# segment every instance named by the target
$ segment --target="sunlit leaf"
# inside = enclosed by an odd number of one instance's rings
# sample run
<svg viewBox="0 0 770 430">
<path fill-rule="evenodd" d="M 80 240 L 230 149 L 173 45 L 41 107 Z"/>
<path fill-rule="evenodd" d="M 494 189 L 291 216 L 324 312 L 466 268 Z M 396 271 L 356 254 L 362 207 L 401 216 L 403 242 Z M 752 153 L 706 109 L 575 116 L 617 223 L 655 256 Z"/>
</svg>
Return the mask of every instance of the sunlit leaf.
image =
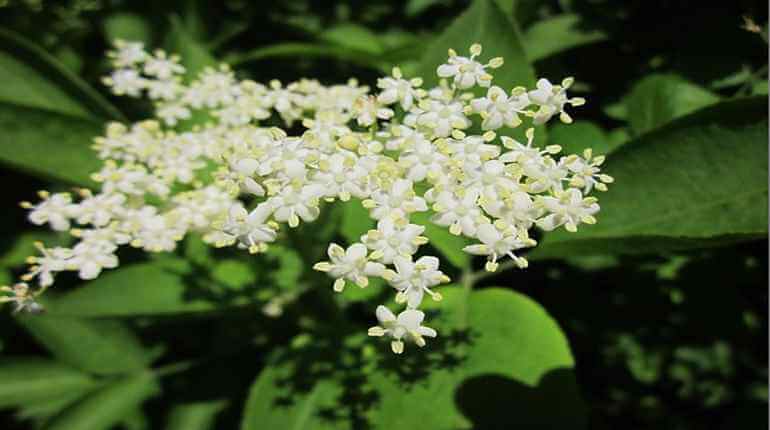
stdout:
<svg viewBox="0 0 770 430">
<path fill-rule="evenodd" d="M 182 259 L 165 259 L 157 262 L 135 264 L 122 267 L 118 270 L 105 273 L 97 279 L 60 296 L 48 306 L 48 314 L 53 315 L 89 317 L 115 317 L 145 315 L 164 315 L 207 312 L 230 306 L 246 305 L 252 302 L 252 297 L 247 294 L 237 294 L 237 290 L 254 281 L 254 276 L 248 265 L 236 260 L 222 260 L 212 267 L 193 268 Z"/>
<path fill-rule="evenodd" d="M 530 255 L 534 257 L 557 257 L 593 253 L 642 253 L 716 245 L 766 236 L 768 219 L 767 151 L 768 131 L 766 98 L 761 97 L 727 102 L 698 112 L 626 144 L 608 158 L 606 171 L 616 179 L 608 192 L 598 195 L 602 209 L 594 226 L 583 225 L 577 233 L 572 234 L 562 231 L 547 233 L 544 240 Z"/>
<path fill-rule="evenodd" d="M 132 13 L 125 12 L 123 13 L 115 13 L 110 15 L 105 18 L 103 23 L 105 35 L 110 43 L 117 39 L 141 42 L 147 44 L 151 43 L 152 35 L 152 28 L 146 19 L 140 15 Z"/>
<path fill-rule="evenodd" d="M 19 67 L 5 65 L 0 68 L 11 74 L 4 77 L 3 81 L 6 88 L 0 92 L 0 101 L 21 101 L 26 106 L 40 107 L 41 99 L 47 100 L 46 108 L 59 112 L 82 115 L 83 106 L 97 118 L 107 118 L 117 120 L 124 120 L 122 113 L 105 98 L 80 77 L 62 64 L 52 55 L 23 36 L 4 28 L 0 28 L 0 51 L 13 57 L 18 62 L 24 63 L 24 68 L 33 68 L 36 72 L 18 75 Z M 65 102 L 64 92 L 69 95 L 71 101 Z M 31 95 L 35 96 L 19 98 L 20 95 Z M 43 83 L 46 78 L 51 83 Z M 57 89 L 52 89 L 51 85 L 56 85 Z"/>
<path fill-rule="evenodd" d="M 361 362 L 355 362 L 361 353 L 354 349 L 345 355 L 345 344 L 330 347 L 326 353 L 308 357 L 324 339 L 312 339 L 308 350 L 286 351 L 276 356 L 274 362 L 265 368 L 252 387 L 242 422 L 242 430 L 264 428 L 342 429 L 366 426 L 373 428 L 582 428 L 585 423 L 584 409 L 572 371 L 573 361 L 566 340 L 557 325 L 538 304 L 522 295 L 503 289 L 494 288 L 473 292 L 456 287 L 442 288 L 444 299 L 440 304 L 426 306 L 430 316 L 423 324 L 437 328 L 440 337 L 428 340 L 428 345 L 422 349 L 410 344 L 402 356 L 393 356 L 385 339 L 369 339 L 366 344 L 375 342 L 378 349 Z M 516 414 L 510 413 L 511 406 L 516 404 Z"/>
<path fill-rule="evenodd" d="M 73 406 L 54 418 L 45 426 L 45 430 L 105 430 L 109 429 L 122 420 L 146 400 L 158 392 L 158 386 L 154 376 L 150 372 L 145 372 L 134 375 L 122 377 L 110 383 L 90 394 Z"/>
<path fill-rule="evenodd" d="M 83 372 L 55 361 L 36 357 L 19 357 L 15 356 L 0 358 L 0 407 L 7 406 L 23 406 L 34 403 L 54 401 L 73 392 L 82 392 L 97 385 L 95 379 Z"/>
<path fill-rule="evenodd" d="M 174 406 L 169 413 L 165 430 L 211 430 L 215 429 L 215 422 L 217 415 L 226 407 L 227 402 L 223 400 L 213 400 L 181 404 Z"/>
<path fill-rule="evenodd" d="M 675 119 L 693 112 L 699 109 L 716 103 L 720 100 L 719 96 L 676 75 L 649 75 L 636 84 L 625 100 L 630 128 L 634 135 L 639 135 L 659 127 Z"/>
<path fill-rule="evenodd" d="M 17 320 L 36 340 L 53 354 L 59 361 L 89 372 L 100 374 L 113 374 L 141 370 L 151 362 L 157 354 L 143 347 L 141 343 L 132 330 L 120 322 L 107 320 L 97 321 L 50 315 L 18 314 Z"/>
<path fill-rule="evenodd" d="M 501 68 L 492 71 L 494 78 L 493 83 L 508 90 L 516 86 L 533 87 L 535 82 L 534 72 L 527 59 L 516 24 L 509 19 L 492 0 L 477 0 L 461 15 L 435 40 L 426 49 L 418 73 L 424 80 L 427 87 L 434 85 L 439 81 L 435 71 L 439 65 L 446 62 L 448 49 L 453 48 L 461 55 L 468 55 L 468 49 L 474 42 L 483 45 L 482 62 L 494 57 L 504 57 L 505 63 Z"/>
<path fill-rule="evenodd" d="M 92 149 L 93 139 L 103 133 L 103 125 L 97 122 L 37 109 L 27 108 L 0 103 L 0 127 L 3 131 L 0 135 L 0 162 L 43 177 L 52 178 L 79 185 L 94 185 L 89 176 L 100 168 L 101 163 Z"/>
<path fill-rule="evenodd" d="M 585 24 L 577 14 L 562 14 L 539 21 L 526 30 L 523 36 L 524 45 L 529 59 L 534 62 L 573 48 L 608 39 L 607 35 L 600 30 L 587 28 Z"/>
</svg>

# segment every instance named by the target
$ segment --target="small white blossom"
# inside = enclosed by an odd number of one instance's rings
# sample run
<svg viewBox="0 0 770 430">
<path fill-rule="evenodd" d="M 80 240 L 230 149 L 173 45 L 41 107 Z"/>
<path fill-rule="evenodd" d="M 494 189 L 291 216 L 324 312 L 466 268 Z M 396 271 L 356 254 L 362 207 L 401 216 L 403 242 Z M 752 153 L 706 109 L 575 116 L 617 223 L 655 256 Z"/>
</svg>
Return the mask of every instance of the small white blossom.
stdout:
<svg viewBox="0 0 770 430">
<path fill-rule="evenodd" d="M 386 276 L 386 280 L 399 292 L 395 300 L 400 303 L 406 302 L 408 307 L 412 309 L 417 308 L 422 301 L 424 294 L 428 294 L 436 301 L 441 300 L 441 296 L 438 292 L 433 292 L 430 287 L 443 283 L 449 282 L 449 278 L 438 269 L 439 263 L 438 258 L 430 256 L 424 256 L 413 262 L 411 256 L 407 257 L 399 256 L 394 257 L 393 262 L 396 268 L 396 272 L 390 271 Z"/>
<path fill-rule="evenodd" d="M 482 49 L 480 44 L 473 44 L 470 49 L 471 57 L 458 56 L 454 50 L 450 49 L 448 62 L 437 67 L 437 75 L 442 78 L 452 78 L 455 85 L 461 89 L 468 89 L 475 85 L 485 87 L 489 87 L 493 76 L 486 72 L 487 67 L 494 68 L 502 66 L 502 58 L 496 58 L 492 60 L 487 64 L 481 64 L 474 59 L 481 54 Z"/>
<path fill-rule="evenodd" d="M 407 219 L 401 218 L 394 219 L 390 217 L 384 217 L 378 221 L 377 230 L 369 230 L 366 234 L 361 237 L 361 242 L 365 244 L 372 251 L 370 258 L 381 261 L 386 264 L 391 264 L 396 256 L 411 256 L 416 252 L 419 246 L 427 243 L 427 238 L 420 235 L 426 230 L 424 226 L 408 223 Z"/>
<path fill-rule="evenodd" d="M 403 353 L 404 347 L 403 339 L 409 340 L 422 348 L 426 343 L 423 337 L 437 337 L 437 332 L 433 329 L 422 325 L 425 316 L 422 311 L 411 309 L 407 309 L 403 311 L 396 317 L 389 309 L 381 305 L 376 308 L 376 315 L 380 325 L 373 327 L 368 330 L 368 334 L 375 337 L 388 336 L 392 338 L 391 344 L 391 348 L 394 353 L 399 354 Z"/>
<path fill-rule="evenodd" d="M 565 105 L 579 106 L 585 103 L 584 98 L 567 98 L 566 90 L 573 84 L 574 79 L 570 78 L 564 79 L 561 85 L 554 86 L 546 79 L 543 78 L 537 81 L 537 89 L 533 90 L 528 93 L 529 100 L 534 104 L 539 105 L 539 109 L 534 115 L 534 124 L 542 124 L 548 121 L 555 115 L 559 115 L 562 122 L 567 123 L 571 123 L 572 119 L 564 110 Z"/>
<path fill-rule="evenodd" d="M 42 225 L 48 223 L 53 230 L 60 231 L 67 231 L 70 227 L 70 215 L 72 211 L 72 202 L 70 194 L 66 193 L 57 193 L 52 195 L 46 191 L 42 191 L 37 194 L 44 200 L 36 205 L 26 202 L 21 202 L 22 207 L 31 211 L 28 217 L 29 221 L 36 225 Z"/>
<path fill-rule="evenodd" d="M 497 263 L 498 259 L 507 255 L 521 268 L 525 268 L 528 264 L 526 259 L 516 256 L 513 251 L 527 247 L 535 246 L 535 242 L 517 231 L 506 230 L 502 231 L 493 224 L 484 224 L 479 227 L 477 233 L 477 237 L 482 244 L 470 245 L 463 248 L 466 252 L 476 255 L 484 255 L 488 256 L 488 261 L 486 267 L 488 271 L 495 271 L 497 267 Z"/>
<path fill-rule="evenodd" d="M 368 276 L 381 276 L 386 268 L 381 264 L 367 260 L 367 249 L 365 245 L 358 243 L 352 245 L 346 250 L 333 242 L 328 249 L 329 262 L 319 262 L 314 265 L 314 270 L 316 270 L 328 273 L 330 277 L 335 278 L 333 289 L 337 292 L 342 292 L 345 286 L 346 280 L 354 283 L 363 288 L 368 286 L 369 283 Z"/>
<path fill-rule="evenodd" d="M 488 89 L 486 97 L 476 99 L 472 100 L 470 105 L 473 112 L 480 114 L 483 119 L 482 124 L 482 130 L 495 130 L 505 126 L 513 128 L 517 127 L 521 122 L 519 116 L 530 103 L 528 96 L 524 89 L 514 90 L 509 97 L 501 87 L 493 86 Z"/>
<path fill-rule="evenodd" d="M 385 105 L 393 104 L 399 102 L 404 111 L 410 110 L 414 103 L 415 99 L 419 97 L 417 88 L 422 84 L 422 80 L 418 78 L 408 81 L 402 78 L 401 70 L 397 67 L 393 67 L 392 77 L 380 78 L 377 83 L 378 88 L 382 90 L 377 97 L 377 101 Z"/>
<path fill-rule="evenodd" d="M 537 225 L 546 231 L 550 231 L 562 225 L 570 232 L 577 231 L 577 225 L 581 223 L 594 224 L 596 220 L 593 215 L 599 211 L 599 207 L 594 197 L 584 197 L 580 190 L 573 188 L 558 193 L 554 196 L 541 196 L 536 203 L 551 213 L 537 221 Z"/>
</svg>

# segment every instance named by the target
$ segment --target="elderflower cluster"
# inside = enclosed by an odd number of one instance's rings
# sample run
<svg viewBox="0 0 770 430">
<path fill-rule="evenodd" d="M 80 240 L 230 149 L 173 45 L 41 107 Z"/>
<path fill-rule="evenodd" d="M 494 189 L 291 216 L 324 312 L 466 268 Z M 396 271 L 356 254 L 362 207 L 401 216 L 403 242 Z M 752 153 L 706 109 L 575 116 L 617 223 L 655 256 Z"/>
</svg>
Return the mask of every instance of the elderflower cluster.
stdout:
<svg viewBox="0 0 770 430">
<path fill-rule="evenodd" d="M 9 293 L 0 300 L 14 302 L 18 310 L 38 306 L 33 299 L 52 284 L 58 271 L 75 271 L 83 279 L 95 279 L 103 269 L 118 267 L 117 247 L 127 245 L 151 252 L 172 251 L 187 233 L 199 233 L 205 242 L 218 247 L 234 245 L 257 254 L 281 238 L 281 229 L 317 220 L 323 208 L 336 201 L 363 205 L 377 225 L 345 248 L 333 242 L 328 248 L 328 258 L 313 267 L 334 279 L 333 290 L 340 293 L 350 283 L 365 289 L 373 277 L 382 279 L 394 289 L 396 303 L 404 307 L 397 315 L 382 304 L 375 310 L 379 325 L 369 329 L 369 336 L 389 336 L 394 353 L 403 353 L 405 340 L 424 347 L 426 337 L 436 337 L 437 331 L 422 325 L 425 315 L 420 308 L 426 296 L 438 302 L 442 296 L 433 288 L 448 281 L 437 257 L 420 254 L 420 247 L 428 243 L 424 228 L 412 215 L 429 211 L 430 222 L 473 241 L 464 252 L 487 257 L 486 270 L 495 271 L 501 258 L 510 257 L 517 267 L 525 268 L 528 262 L 519 251 L 537 245 L 528 233 L 532 228 L 577 230 L 579 223 L 593 224 L 599 207 L 592 190 L 604 191 L 613 179 L 599 171 L 604 158 L 590 153 L 560 156 L 561 147 L 535 145 L 535 128 L 526 128 L 525 142 L 503 135 L 529 117 L 533 124 L 543 124 L 556 115 L 566 124 L 572 120 L 564 108 L 582 105 L 585 100 L 566 96 L 573 79 L 569 78 L 557 86 L 542 78 L 535 89 L 516 87 L 509 91 L 493 84 L 492 70 L 504 66 L 502 57 L 480 64 L 481 45 L 473 45 L 467 58 L 450 49 L 447 63 L 438 67 L 439 86 L 424 89 L 421 77 L 406 79 L 397 67 L 390 76 L 377 80 L 377 92 L 352 80 L 344 85 L 326 86 L 309 78 L 285 85 L 275 80 L 266 85 L 237 78 L 227 66 L 207 69 L 186 83 L 179 59 L 160 50 L 149 54 L 140 43 L 118 41 L 109 56 L 116 70 L 104 80 L 115 94 L 152 99 L 157 118 L 128 125 L 114 123 L 107 125 L 105 136 L 97 138 L 94 147 L 104 164 L 92 177 L 101 185 L 99 192 L 82 189 L 73 194 L 41 192 L 39 203 L 24 203 L 32 223 L 71 233 L 79 240 L 72 248 L 37 246 L 41 255 L 30 257 L 31 268 L 22 281 L 38 280 L 37 292 L 24 283 L 2 290 Z M 296 136 L 276 127 L 260 126 L 260 121 L 278 117 L 288 126 L 300 123 L 304 130 Z M 208 116 L 208 122 L 190 130 L 184 124 L 196 111 Z M 472 91 L 478 86 L 487 89 L 479 98 Z"/>
</svg>

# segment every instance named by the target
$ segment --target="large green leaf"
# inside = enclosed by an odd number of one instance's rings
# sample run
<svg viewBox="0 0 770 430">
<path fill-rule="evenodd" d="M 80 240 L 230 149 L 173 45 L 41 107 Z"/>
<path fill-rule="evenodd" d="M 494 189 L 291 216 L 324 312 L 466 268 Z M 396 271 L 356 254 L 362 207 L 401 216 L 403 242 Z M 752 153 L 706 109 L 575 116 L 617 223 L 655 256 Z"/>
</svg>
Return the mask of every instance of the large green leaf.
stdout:
<svg viewBox="0 0 770 430">
<path fill-rule="evenodd" d="M 97 374 L 114 374 L 144 369 L 157 354 L 144 348 L 137 337 L 128 327 L 117 321 L 104 320 L 98 321 L 48 315 L 18 314 L 17 320 L 37 341 L 45 347 L 60 361 L 80 369 Z"/>
<path fill-rule="evenodd" d="M 571 124 L 556 123 L 549 127 L 549 144 L 561 145 L 563 154 L 582 154 L 585 149 L 591 148 L 595 154 L 605 154 L 609 152 L 610 148 L 607 137 L 604 132 L 599 126 L 592 122 L 579 120 Z"/>
<path fill-rule="evenodd" d="M 428 305 L 429 317 L 424 324 L 438 329 L 439 338 L 430 340 L 423 350 L 411 345 L 401 357 L 392 355 L 385 339 L 369 339 L 367 344 L 377 342 L 377 351 L 372 354 L 354 351 L 350 358 L 338 353 L 309 359 L 306 351 L 278 355 L 273 363 L 265 368 L 252 387 L 246 406 L 241 429 L 275 428 L 294 429 L 397 428 L 457 429 L 466 428 L 583 428 L 584 410 L 572 370 L 573 362 L 567 342 L 558 326 L 539 305 L 522 295 L 508 290 L 493 288 L 474 292 L 456 287 L 442 288 L 444 302 Z M 312 338 L 308 344 L 315 346 L 324 340 Z M 360 362 L 361 354 L 371 357 L 364 363 Z"/>
<path fill-rule="evenodd" d="M 53 401 L 74 392 L 81 392 L 95 386 L 96 382 L 92 377 L 81 371 L 54 361 L 37 357 L 5 357 L 0 360 L 0 406 L 24 406 L 32 403 Z"/>
<path fill-rule="evenodd" d="M 367 28 L 356 24 L 347 23 L 334 26 L 323 31 L 319 34 L 319 38 L 324 41 L 338 46 L 342 48 L 368 53 L 374 55 L 379 55 L 383 53 L 384 48 L 377 35 Z"/>
<path fill-rule="evenodd" d="M 642 253 L 698 247 L 767 236 L 768 182 L 768 142 L 767 98 L 761 97 L 726 102 L 688 116 L 625 145 L 608 158 L 606 171 L 616 179 L 608 192 L 599 194 L 601 209 L 596 226 L 580 226 L 580 231 L 572 234 L 562 231 L 547 233 L 544 240 L 530 255 L 534 257 L 561 257 L 580 254 L 621 253 Z"/>
<path fill-rule="evenodd" d="M 146 400 L 158 392 L 158 386 L 154 376 L 147 371 L 133 375 L 122 377 L 87 396 L 72 407 L 68 408 L 61 414 L 51 419 L 44 430 L 105 430 L 110 429 L 129 415 Z"/>
<path fill-rule="evenodd" d="M 20 101 L 22 105 L 41 108 L 81 116 L 124 120 L 122 113 L 97 91 L 48 52 L 22 36 L 5 28 L 0 28 L 0 50 L 3 54 L 0 70 L 4 89 L 0 91 L 0 101 L 16 103 Z M 87 115 L 86 108 L 91 115 Z"/>
<path fill-rule="evenodd" d="M 340 226 L 340 234 L 351 244 L 360 241 L 360 237 L 368 232 L 368 230 L 376 228 L 376 223 L 369 215 L 368 210 L 363 207 L 359 199 L 353 199 L 350 201 L 341 203 L 342 207 L 342 218 Z"/>
<path fill-rule="evenodd" d="M 93 115 L 75 99 L 52 82 L 42 76 L 33 68 L 16 59 L 7 52 L 0 51 L 0 80 L 4 83 L 0 88 L 0 102 L 45 110 L 90 119 Z"/>
<path fill-rule="evenodd" d="M 587 29 L 577 14 L 563 14 L 539 21 L 526 30 L 523 36 L 524 46 L 530 61 L 537 61 L 569 49 L 607 39 L 607 35 L 598 29 Z"/>
<path fill-rule="evenodd" d="M 436 72 L 437 67 L 447 61 L 447 50 L 452 47 L 461 55 L 468 55 L 468 49 L 474 42 L 483 45 L 482 62 L 493 57 L 504 57 L 505 63 L 501 68 L 492 71 L 494 78 L 494 84 L 508 90 L 516 86 L 533 87 L 535 82 L 534 72 L 527 59 L 516 24 L 509 19 L 492 0 L 477 0 L 449 26 L 426 50 L 417 74 L 423 78 L 427 87 L 434 85 L 439 81 Z"/>
<path fill-rule="evenodd" d="M 693 112 L 699 109 L 716 103 L 720 100 L 719 96 L 676 75 L 650 75 L 637 83 L 625 100 L 631 130 L 634 135 L 639 135 L 664 125 L 672 120 Z"/>
<path fill-rule="evenodd" d="M 104 33 L 110 43 L 118 39 L 141 42 L 145 44 L 151 43 L 152 35 L 152 29 L 150 23 L 143 17 L 137 14 L 126 12 L 119 12 L 111 14 L 103 20 Z"/>
<path fill-rule="evenodd" d="M 64 246 L 71 243 L 72 239 L 70 235 L 66 233 L 47 231 L 41 231 L 39 232 L 25 232 L 15 237 L 8 238 L 8 248 L 4 253 L 0 255 L 0 267 L 11 269 L 17 268 L 24 265 L 28 257 L 39 253 L 34 244 L 37 240 L 45 243 L 47 247 Z"/>
<path fill-rule="evenodd" d="M 464 252 L 462 248 L 472 243 L 469 239 L 463 236 L 458 236 L 451 234 L 447 228 L 438 226 L 430 222 L 430 217 L 433 211 L 413 214 L 412 217 L 413 222 L 425 226 L 425 230 L 424 234 L 429 240 L 429 244 L 440 252 L 451 263 L 458 268 L 462 269 L 469 267 L 471 259 L 471 255 Z"/>
<path fill-rule="evenodd" d="M 100 162 L 91 148 L 94 138 L 102 134 L 102 124 L 84 119 L 41 110 L 0 103 L 0 127 L 3 131 L 0 135 L 0 162 L 4 163 L 41 176 L 63 180 L 74 184 L 85 185 L 93 185 L 89 175 L 99 169 Z"/>
<path fill-rule="evenodd" d="M 232 306 L 245 305 L 253 302 L 253 298 L 245 294 L 236 294 L 238 289 L 253 283 L 253 273 L 249 266 L 237 260 L 224 260 L 210 268 L 194 267 L 180 259 L 169 258 L 152 262 L 130 265 L 107 273 L 81 287 L 60 296 L 47 307 L 49 315 L 89 317 L 121 317 L 143 315 L 165 315 L 206 312 Z"/>
<path fill-rule="evenodd" d="M 300 42 L 287 42 L 274 44 L 258 48 L 233 56 L 229 62 L 234 65 L 238 65 L 253 61 L 268 60 L 274 58 L 329 58 L 379 70 L 389 73 L 389 62 L 374 55 L 340 46 L 328 44 Z"/>
<path fill-rule="evenodd" d="M 182 63 L 185 67 L 189 78 L 194 78 L 207 67 L 217 66 L 218 62 L 206 47 L 202 40 L 199 39 L 199 35 L 193 34 L 178 17 L 171 17 L 171 29 L 167 36 L 167 46 L 169 51 L 179 55 Z"/>
<path fill-rule="evenodd" d="M 215 428 L 215 421 L 218 414 L 226 407 L 227 403 L 225 400 L 214 400 L 210 401 L 205 401 L 181 404 L 174 407 L 170 412 L 166 426 L 166 430 L 207 430 Z"/>
</svg>

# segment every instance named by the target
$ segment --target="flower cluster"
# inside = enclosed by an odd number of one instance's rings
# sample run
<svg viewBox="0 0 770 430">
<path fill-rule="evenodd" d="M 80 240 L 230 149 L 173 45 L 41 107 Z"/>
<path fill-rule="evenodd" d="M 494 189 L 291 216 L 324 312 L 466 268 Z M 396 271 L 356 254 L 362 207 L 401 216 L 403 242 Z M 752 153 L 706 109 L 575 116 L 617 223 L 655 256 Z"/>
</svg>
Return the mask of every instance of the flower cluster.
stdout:
<svg viewBox="0 0 770 430">
<path fill-rule="evenodd" d="M 96 139 L 95 149 L 105 164 L 92 178 L 102 184 L 99 193 L 81 189 L 74 195 L 41 193 L 39 203 L 24 203 L 34 224 L 49 224 L 53 230 L 70 230 L 80 241 L 72 248 L 46 248 L 41 244 L 24 282 L 36 278 L 41 289 L 31 294 L 27 286 L 6 289 L 14 294 L 3 299 L 23 308 L 34 302 L 34 295 L 51 285 L 57 271 L 77 271 L 82 279 L 93 279 L 105 268 L 117 267 L 116 248 L 125 244 L 152 252 L 171 251 L 188 232 L 199 233 L 205 242 L 218 247 L 234 245 L 258 254 L 279 238 L 282 223 L 291 228 L 317 219 L 323 207 L 337 200 L 364 206 L 377 226 L 346 247 L 333 243 L 328 247 L 328 259 L 313 266 L 333 278 L 333 290 L 341 293 L 349 282 L 365 289 L 373 276 L 381 278 L 394 289 L 396 303 L 405 307 L 397 316 L 383 305 L 375 312 L 380 325 L 368 330 L 371 336 L 389 336 L 394 353 L 404 352 L 404 339 L 420 346 L 437 331 L 422 325 L 424 314 L 419 309 L 426 295 L 437 302 L 442 296 L 433 288 L 450 280 L 440 269 L 438 257 L 419 254 L 419 248 L 427 243 L 424 225 L 414 222 L 414 213 L 431 212 L 430 222 L 475 241 L 463 251 L 487 257 L 486 270 L 495 271 L 501 258 L 510 257 L 520 269 L 528 265 L 520 250 L 537 245 L 528 232 L 534 227 L 575 231 L 580 223 L 594 224 L 599 207 L 591 190 L 605 191 L 612 178 L 599 172 L 603 159 L 590 153 L 561 156 L 559 146 L 537 147 L 533 128 L 526 129 L 524 142 L 500 134 L 530 118 L 536 126 L 556 116 L 566 123 L 572 120 L 564 108 L 581 105 L 585 100 L 566 96 L 573 79 L 554 85 L 542 78 L 531 91 L 519 86 L 509 91 L 494 85 L 490 71 L 504 65 L 501 57 L 480 64 L 481 45 L 473 45 L 467 58 L 450 49 L 448 63 L 438 66 L 439 86 L 424 89 L 422 78 L 406 79 L 398 68 L 377 83 L 376 93 L 352 80 L 344 85 L 326 86 L 308 78 L 286 85 L 274 80 L 267 85 L 237 78 L 227 66 L 207 69 L 187 85 L 182 79 L 185 70 L 177 58 L 162 51 L 147 53 L 141 44 L 118 41 L 110 57 L 116 70 L 104 81 L 115 93 L 136 97 L 144 95 L 155 102 L 157 119 L 131 125 L 109 124 L 105 136 Z M 258 125 L 275 115 L 289 126 L 298 121 L 305 129 L 296 137 L 279 128 Z M 198 110 L 208 114 L 209 122 L 184 132 L 180 126 Z M 471 91 L 478 87 L 486 88 L 485 95 L 477 98 Z"/>
</svg>

